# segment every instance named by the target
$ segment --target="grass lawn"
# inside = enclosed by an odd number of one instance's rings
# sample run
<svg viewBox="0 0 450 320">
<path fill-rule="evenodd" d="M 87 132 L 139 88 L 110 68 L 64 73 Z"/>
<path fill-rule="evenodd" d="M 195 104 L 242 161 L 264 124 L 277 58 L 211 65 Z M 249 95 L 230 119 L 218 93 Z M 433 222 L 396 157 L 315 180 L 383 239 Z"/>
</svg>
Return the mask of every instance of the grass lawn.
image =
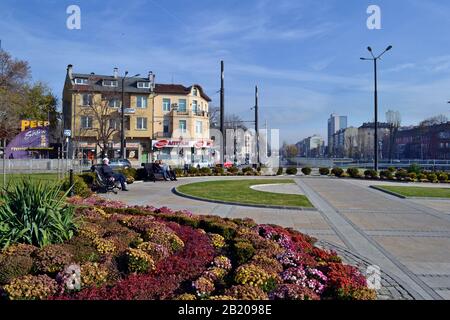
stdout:
<svg viewBox="0 0 450 320">
<path fill-rule="evenodd" d="M 406 197 L 421 197 L 442 198 L 450 198 L 450 188 L 416 187 L 391 186 L 376 186 L 379 188 L 389 191 L 394 192 Z"/>
<path fill-rule="evenodd" d="M 13 183 L 16 181 L 18 181 L 29 178 L 33 180 L 40 180 L 46 182 L 52 182 L 58 180 L 58 175 L 55 173 L 37 173 L 33 174 L 6 174 L 6 183 Z M 2 186 L 3 182 L 3 174 L 0 174 L 0 186 Z"/>
<path fill-rule="evenodd" d="M 177 187 L 177 190 L 185 194 L 206 199 L 232 202 L 246 204 L 273 205 L 281 206 L 304 207 L 312 208 L 313 206 L 305 195 L 283 194 L 264 192 L 251 189 L 249 186 L 267 184 L 288 184 L 295 183 L 292 179 L 277 180 L 242 180 L 220 181 L 213 181 L 188 184 Z"/>
</svg>

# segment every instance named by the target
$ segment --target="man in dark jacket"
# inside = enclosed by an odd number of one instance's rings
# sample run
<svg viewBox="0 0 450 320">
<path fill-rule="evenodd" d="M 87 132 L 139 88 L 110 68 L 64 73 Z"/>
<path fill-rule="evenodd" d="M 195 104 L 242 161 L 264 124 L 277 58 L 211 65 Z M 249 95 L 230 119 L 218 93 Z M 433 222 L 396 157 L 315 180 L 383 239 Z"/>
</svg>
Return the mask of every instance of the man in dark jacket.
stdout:
<svg viewBox="0 0 450 320">
<path fill-rule="evenodd" d="M 119 173 L 114 173 L 112 169 L 109 165 L 109 159 L 104 157 L 103 162 L 103 163 L 99 170 L 100 173 L 104 178 L 109 180 L 114 179 L 114 181 L 118 181 L 120 182 L 122 191 L 129 191 L 126 187 L 126 178 L 123 174 Z"/>
</svg>

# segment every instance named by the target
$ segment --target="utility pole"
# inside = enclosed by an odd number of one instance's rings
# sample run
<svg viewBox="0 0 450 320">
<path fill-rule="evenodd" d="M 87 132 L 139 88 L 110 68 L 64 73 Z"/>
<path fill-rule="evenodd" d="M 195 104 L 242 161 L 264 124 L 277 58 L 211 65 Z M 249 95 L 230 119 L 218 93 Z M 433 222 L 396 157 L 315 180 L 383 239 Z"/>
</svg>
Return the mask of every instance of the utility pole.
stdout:
<svg viewBox="0 0 450 320">
<path fill-rule="evenodd" d="M 221 64 L 221 78 L 220 99 L 220 129 L 222 136 L 221 157 L 221 163 L 224 164 L 225 160 L 224 156 L 226 140 L 225 134 L 224 121 L 224 112 L 225 114 L 224 105 L 224 62 L 222 59 Z"/>
<path fill-rule="evenodd" d="M 362 60 L 368 60 L 374 62 L 374 115 L 375 113 L 374 120 L 375 121 L 374 126 L 375 131 L 374 134 L 374 170 L 378 172 L 378 156 L 379 158 L 378 149 L 379 149 L 378 142 L 379 144 L 378 137 L 378 95 L 377 72 L 377 62 L 386 52 L 391 50 L 393 46 L 388 46 L 380 55 L 376 56 L 374 55 L 371 47 L 366 48 L 371 54 L 373 58 L 359 58 Z"/>
<path fill-rule="evenodd" d="M 124 77 L 123 77 L 121 82 L 122 86 L 121 109 L 121 122 L 120 143 L 120 156 L 123 160 L 124 159 L 126 158 L 125 151 L 125 109 L 124 105 L 125 97 L 125 88 L 124 90 L 125 83 L 125 79 L 128 74 L 128 71 L 126 71 Z"/>
<path fill-rule="evenodd" d="M 261 165 L 260 164 L 260 159 L 259 140 L 258 121 L 258 86 L 255 86 L 255 124 L 256 142 L 257 160 L 257 166 Z"/>
<path fill-rule="evenodd" d="M 265 120 L 265 124 L 266 140 L 266 144 L 265 142 L 266 148 L 265 152 L 266 154 L 266 158 L 268 155 L 269 145 L 268 140 L 269 142 L 269 135 L 268 128 L 267 119 Z"/>
</svg>

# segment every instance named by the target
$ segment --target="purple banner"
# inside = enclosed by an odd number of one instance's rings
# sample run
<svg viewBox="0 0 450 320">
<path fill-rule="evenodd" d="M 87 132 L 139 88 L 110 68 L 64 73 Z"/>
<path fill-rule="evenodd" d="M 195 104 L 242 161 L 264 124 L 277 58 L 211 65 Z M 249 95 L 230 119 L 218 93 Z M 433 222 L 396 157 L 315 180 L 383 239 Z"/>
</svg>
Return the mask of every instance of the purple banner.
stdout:
<svg viewBox="0 0 450 320">
<path fill-rule="evenodd" d="M 49 146 L 49 129 L 45 127 L 39 127 L 37 128 L 31 128 L 24 131 L 17 135 L 8 145 L 5 152 L 6 158 L 11 159 L 23 159 L 30 158 L 32 150 L 47 149 Z"/>
</svg>

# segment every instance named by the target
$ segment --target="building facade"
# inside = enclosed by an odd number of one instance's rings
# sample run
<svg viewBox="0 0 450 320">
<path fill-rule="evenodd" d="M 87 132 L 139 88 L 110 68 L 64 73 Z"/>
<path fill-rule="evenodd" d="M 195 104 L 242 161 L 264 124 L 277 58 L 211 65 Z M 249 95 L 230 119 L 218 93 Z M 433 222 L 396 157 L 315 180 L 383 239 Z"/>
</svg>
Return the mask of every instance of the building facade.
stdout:
<svg viewBox="0 0 450 320">
<path fill-rule="evenodd" d="M 340 116 L 336 114 L 331 114 L 329 119 L 328 120 L 328 145 L 327 152 L 330 157 L 335 157 L 335 152 L 334 147 L 335 143 L 333 140 L 333 135 L 340 130 L 347 128 L 347 116 Z"/>
<path fill-rule="evenodd" d="M 358 145 L 358 128 L 352 127 L 347 127 L 349 128 L 342 129 L 336 132 L 333 136 L 333 148 L 335 157 L 340 158 L 359 158 Z"/>
<path fill-rule="evenodd" d="M 209 133 L 209 98 L 200 85 L 185 86 L 174 84 L 156 84 L 152 72 L 146 77 L 120 77 L 116 68 L 112 75 L 73 73 L 73 65 L 68 65 L 63 94 L 63 128 L 71 133 L 70 153 L 73 158 L 94 160 L 104 155 L 114 158 L 120 157 L 120 138 L 122 115 L 122 100 L 124 105 L 124 123 L 126 144 L 125 157 L 136 164 L 150 161 L 156 158 L 178 165 L 197 162 L 201 159 L 209 159 L 213 148 Z"/>
<path fill-rule="evenodd" d="M 312 158 L 316 158 L 323 157 L 324 155 L 325 149 L 325 145 L 324 140 L 321 136 L 317 135 L 314 135 L 305 139 L 304 139 L 296 144 L 296 145 L 298 152 L 298 156 L 301 157 Z"/>
<path fill-rule="evenodd" d="M 365 123 L 360 127 L 358 129 L 358 149 L 359 157 L 357 154 L 357 158 L 369 160 L 374 158 L 374 143 L 375 127 L 375 123 Z M 378 134 L 379 154 L 378 156 L 380 160 L 388 157 L 389 142 L 390 130 L 390 125 L 387 123 L 378 123 Z"/>
<path fill-rule="evenodd" d="M 431 159 L 442 160 L 450 160 L 450 122 L 429 126 L 418 126 L 410 128 L 401 128 L 398 132 L 395 139 L 396 148 L 395 155 L 398 159 L 404 159 L 427 160 Z"/>
</svg>

